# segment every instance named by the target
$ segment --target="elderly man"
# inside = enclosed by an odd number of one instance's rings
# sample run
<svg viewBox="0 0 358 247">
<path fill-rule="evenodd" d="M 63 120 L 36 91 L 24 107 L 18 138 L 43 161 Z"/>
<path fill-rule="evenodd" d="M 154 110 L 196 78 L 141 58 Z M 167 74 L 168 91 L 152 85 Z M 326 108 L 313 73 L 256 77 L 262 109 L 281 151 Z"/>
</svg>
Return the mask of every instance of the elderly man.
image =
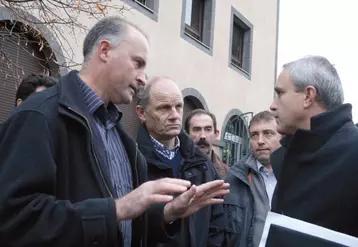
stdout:
<svg viewBox="0 0 358 247">
<path fill-rule="evenodd" d="M 358 144 L 358 130 L 352 121 L 351 104 L 343 104 L 344 100 L 342 85 L 338 74 L 335 68 L 326 58 L 319 56 L 308 56 L 284 65 L 275 87 L 277 96 L 271 106 L 277 121 L 277 131 L 287 136 L 282 139 L 282 145 L 286 150 L 283 161 L 272 164 L 276 176 L 278 181 L 275 192 L 272 205 L 272 211 L 305 221 L 354 236 L 358 237 L 358 215 L 357 211 L 358 203 L 357 180 L 358 172 L 357 168 L 358 156 L 357 148 Z"/>
<path fill-rule="evenodd" d="M 214 141 L 218 139 L 219 131 L 217 128 L 217 123 L 216 118 L 214 114 L 208 111 L 201 109 L 196 109 L 189 113 L 186 119 L 184 124 L 184 128 L 186 132 L 198 146 L 203 153 L 207 155 L 212 162 L 217 172 L 221 178 L 226 177 L 229 166 L 221 161 L 220 157 L 215 153 L 212 146 Z"/>
<path fill-rule="evenodd" d="M 224 202 L 223 200 L 214 198 L 228 193 L 228 184 L 224 184 L 222 180 L 214 181 L 218 177 L 212 164 L 193 142 L 181 129 L 183 109 L 183 98 L 180 90 L 174 81 L 165 77 L 154 77 L 149 82 L 142 92 L 138 94 L 139 100 L 137 107 L 137 113 L 140 119 L 143 124 L 140 129 L 138 135 L 137 140 L 139 148 L 147 160 L 148 166 L 148 176 L 150 180 L 154 180 L 164 177 L 181 178 L 190 181 L 198 187 L 191 187 L 191 190 L 197 189 L 198 194 L 206 192 L 206 195 L 192 197 L 192 203 L 197 206 L 195 210 L 189 211 L 181 216 L 172 219 L 171 229 L 177 229 L 175 236 L 171 240 L 164 244 L 154 241 L 149 241 L 149 246 L 185 246 L 192 247 L 215 246 L 221 246 L 223 235 L 222 231 L 224 226 L 222 205 L 210 205 Z M 186 219 L 183 216 L 190 214 L 195 213 Z M 149 216 L 155 218 L 156 215 Z"/>
<path fill-rule="evenodd" d="M 252 153 L 247 158 L 232 166 L 226 180 L 231 186 L 231 193 L 225 196 L 225 200 L 224 204 L 226 224 L 225 237 L 225 242 L 223 246 L 232 247 L 258 247 L 263 230 L 267 213 L 270 210 L 271 200 L 277 181 L 271 167 L 270 154 L 276 150 L 280 145 L 281 136 L 276 129 L 277 125 L 273 114 L 267 110 L 256 114 L 251 120 L 249 126 L 250 142 Z"/>
<path fill-rule="evenodd" d="M 0 241 L 2 246 L 26 246 L 61 247 L 96 246 L 100 247 L 117 246 L 146 246 L 146 234 L 157 237 L 161 242 L 170 237 L 166 223 L 179 216 L 196 209 L 197 205 L 191 205 L 191 196 L 196 196 L 196 189 L 189 189 L 190 181 L 168 178 L 147 182 L 147 165 L 134 140 L 127 135 L 119 123 L 121 114 L 114 105 L 130 103 L 139 86 L 146 84 L 145 71 L 149 45 L 146 36 L 136 27 L 118 17 L 106 17 L 101 20 L 88 32 L 83 45 L 84 64 L 80 72 L 74 71 L 59 79 L 57 85 L 41 93 L 34 95 L 21 104 L 5 124 L 0 134 L 0 186 L 2 191 L 0 197 Z M 158 214 L 157 219 L 149 223 L 151 228 L 147 228 L 146 215 L 142 213 L 149 208 L 149 212 L 155 210 Z M 156 203 L 165 204 L 158 213 L 157 207 L 150 207 Z"/>
</svg>

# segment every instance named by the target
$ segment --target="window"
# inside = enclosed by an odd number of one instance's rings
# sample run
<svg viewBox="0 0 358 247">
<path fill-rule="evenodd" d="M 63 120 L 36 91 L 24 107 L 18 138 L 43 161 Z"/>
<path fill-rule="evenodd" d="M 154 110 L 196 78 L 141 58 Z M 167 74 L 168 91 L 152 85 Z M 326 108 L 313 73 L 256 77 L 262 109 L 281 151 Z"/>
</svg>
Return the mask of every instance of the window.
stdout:
<svg viewBox="0 0 358 247">
<path fill-rule="evenodd" d="M 237 162 L 249 153 L 250 149 L 248 128 L 247 127 L 248 119 L 253 116 L 251 112 L 240 115 L 234 115 L 230 118 L 225 127 L 223 139 L 224 143 L 223 155 L 222 156 L 224 162 L 230 166 Z"/>
<path fill-rule="evenodd" d="M 183 0 L 182 21 L 182 34 L 181 36 L 189 42 L 208 53 L 212 56 L 212 46 L 214 23 L 214 16 L 215 0 Z"/>
<path fill-rule="evenodd" d="M 250 79 L 251 73 L 252 37 L 252 33 L 253 27 L 251 23 L 247 20 L 236 10 L 232 8 L 232 19 L 231 36 L 230 59 L 229 63 L 230 67 L 231 67 L 239 72 L 249 79 Z"/>
<path fill-rule="evenodd" d="M 244 38 L 245 30 L 240 26 L 236 23 L 234 21 L 233 28 L 232 47 L 232 51 L 231 62 L 235 65 L 241 68 L 242 68 L 243 62 L 243 54 L 244 48 L 243 50 L 244 42 Z"/>
<path fill-rule="evenodd" d="M 159 0 L 121 0 L 131 8 L 139 12 L 157 22 L 158 22 L 158 16 L 159 4 Z"/>
<path fill-rule="evenodd" d="M 154 10 L 154 0 L 133 0 L 136 2 L 150 9 L 150 10 Z"/>
<path fill-rule="evenodd" d="M 185 32 L 198 40 L 202 41 L 203 35 L 202 36 L 203 32 L 204 10 L 204 6 L 205 2 L 204 0 L 187 0 L 186 4 L 185 15 Z"/>
</svg>

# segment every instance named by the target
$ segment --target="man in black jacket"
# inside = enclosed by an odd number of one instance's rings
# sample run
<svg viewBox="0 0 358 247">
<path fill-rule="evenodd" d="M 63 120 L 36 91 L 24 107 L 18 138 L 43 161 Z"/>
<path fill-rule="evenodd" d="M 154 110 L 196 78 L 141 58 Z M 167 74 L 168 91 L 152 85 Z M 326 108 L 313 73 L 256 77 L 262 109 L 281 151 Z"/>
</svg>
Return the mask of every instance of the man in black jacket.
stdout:
<svg viewBox="0 0 358 247">
<path fill-rule="evenodd" d="M 224 220 L 223 215 L 222 199 L 214 199 L 228 193 L 228 185 L 221 180 L 214 181 L 218 176 L 212 164 L 208 159 L 193 142 L 190 137 L 181 130 L 183 109 L 183 98 L 180 90 L 176 84 L 171 79 L 163 77 L 155 77 L 150 80 L 145 88 L 138 95 L 140 100 L 137 109 L 137 113 L 143 124 L 140 129 L 138 134 L 137 141 L 140 149 L 148 163 L 148 179 L 153 180 L 165 177 L 181 178 L 190 181 L 198 187 L 191 187 L 192 192 L 197 189 L 198 195 L 193 197 L 192 202 L 193 208 L 172 219 L 171 230 L 176 233 L 167 243 L 161 243 L 149 236 L 148 243 L 152 246 L 158 246 L 179 247 L 183 246 L 192 247 L 221 246 L 223 239 Z M 157 214 L 148 214 L 149 220 L 157 218 Z M 167 211 L 171 211 L 170 206 Z M 219 205 L 210 205 L 219 203 Z"/>
<path fill-rule="evenodd" d="M 230 193 L 224 197 L 225 221 L 226 219 L 225 242 L 224 247 L 255 247 L 259 246 L 264 227 L 265 221 L 268 211 L 270 211 L 272 197 L 277 181 L 272 169 L 270 158 L 271 153 L 279 148 L 281 136 L 276 130 L 277 126 L 274 116 L 270 111 L 264 111 L 256 114 L 251 120 L 249 126 L 250 142 L 252 153 L 232 166 L 229 171 L 226 181 L 230 184 Z"/>
<path fill-rule="evenodd" d="M 145 211 L 157 210 L 154 203 L 164 203 L 166 210 L 162 207 L 157 219 L 149 224 L 156 229 L 156 235 L 160 241 L 165 241 L 169 236 L 165 228 L 167 222 L 183 211 L 188 209 L 187 191 L 190 185 L 189 181 L 165 178 L 160 180 L 147 182 L 147 166 L 134 140 L 127 135 L 120 125 L 121 114 L 113 104 L 130 103 L 139 86 L 145 84 L 145 71 L 148 49 L 148 41 L 144 34 L 135 26 L 117 17 L 107 17 L 98 22 L 88 33 L 83 44 L 84 65 L 80 72 L 73 71 L 60 79 L 57 85 L 45 91 L 32 96 L 19 106 L 14 113 L 5 123 L 0 135 L 0 240 L 1 246 L 25 246 L 64 247 L 92 246 L 105 247 L 121 246 L 128 247 L 133 246 L 146 247 L 147 225 Z M 173 201 L 173 195 L 179 195 Z"/>
<path fill-rule="evenodd" d="M 358 130 L 352 121 L 351 105 L 343 103 L 344 99 L 342 85 L 336 69 L 326 58 L 318 56 L 309 56 L 284 65 L 283 70 L 279 76 L 275 89 L 277 96 L 271 106 L 276 118 L 278 132 L 287 135 L 281 142 L 286 153 L 282 154 L 278 149 L 279 156 L 283 157 L 283 161 L 275 154 L 271 162 L 278 181 L 272 203 L 272 211 L 315 224 L 340 232 L 358 237 L 358 223 L 357 219 L 358 195 L 357 187 L 358 183 L 358 154 L 357 150 L 358 142 Z"/>
</svg>

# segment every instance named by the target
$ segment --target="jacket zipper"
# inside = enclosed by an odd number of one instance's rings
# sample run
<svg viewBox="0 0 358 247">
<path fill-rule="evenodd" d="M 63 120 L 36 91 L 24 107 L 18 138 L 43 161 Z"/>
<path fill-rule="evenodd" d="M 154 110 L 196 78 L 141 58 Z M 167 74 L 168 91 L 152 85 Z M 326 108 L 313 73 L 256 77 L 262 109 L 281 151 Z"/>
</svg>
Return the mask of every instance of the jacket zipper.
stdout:
<svg viewBox="0 0 358 247">
<path fill-rule="evenodd" d="M 271 209 L 271 204 L 267 191 L 265 182 L 262 176 L 259 171 L 254 170 L 253 168 L 249 166 L 245 163 L 245 165 L 255 173 L 257 174 L 255 175 L 258 175 L 261 182 L 262 183 L 263 183 L 265 191 L 265 194 L 269 204 L 269 205 Z"/>
<path fill-rule="evenodd" d="M 115 198 L 114 197 L 110 189 L 109 188 L 107 183 L 104 177 L 101 167 L 100 167 L 96 153 L 94 151 L 93 142 L 92 140 L 93 136 L 92 131 L 90 127 L 89 123 L 86 117 L 72 109 L 71 107 L 68 107 L 68 109 L 79 116 L 83 119 L 85 120 L 87 129 L 88 129 L 90 134 L 91 150 L 92 155 L 95 157 L 95 162 L 100 174 L 102 180 L 105 186 L 106 190 L 109 194 L 111 198 Z"/>
</svg>

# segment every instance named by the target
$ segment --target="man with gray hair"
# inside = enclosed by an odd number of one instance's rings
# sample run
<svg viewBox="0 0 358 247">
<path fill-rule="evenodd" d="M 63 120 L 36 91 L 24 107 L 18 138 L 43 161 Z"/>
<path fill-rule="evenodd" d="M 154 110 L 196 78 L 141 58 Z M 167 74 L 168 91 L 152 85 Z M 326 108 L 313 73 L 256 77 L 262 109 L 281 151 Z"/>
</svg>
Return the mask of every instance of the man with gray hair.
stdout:
<svg viewBox="0 0 358 247">
<path fill-rule="evenodd" d="M 139 87 L 146 84 L 145 71 L 149 46 L 146 36 L 135 26 L 118 17 L 106 17 L 101 20 L 88 32 L 83 45 L 84 64 L 80 72 L 74 71 L 60 78 L 57 85 L 28 99 L 17 108 L 13 114 L 5 123 L 0 133 L 0 162 L 1 166 L 0 179 L 0 242 L 2 246 L 28 246 L 61 247 L 95 246 L 99 247 L 120 246 L 146 246 L 146 235 L 152 235 L 148 231 L 145 212 L 153 210 L 152 206 L 162 202 L 165 206 L 155 221 L 150 222 L 150 229 L 160 241 L 164 241 L 169 237 L 165 228 L 167 222 L 189 208 L 190 204 L 186 199 L 191 183 L 180 179 L 165 178 L 154 181 L 147 182 L 147 165 L 134 140 L 127 135 L 120 125 L 121 114 L 114 104 L 129 104 Z"/>
<path fill-rule="evenodd" d="M 278 180 L 272 203 L 272 211 L 315 224 L 340 232 L 358 237 L 358 215 L 357 211 L 358 203 L 357 179 L 358 173 L 358 154 L 356 150 L 358 145 L 358 130 L 352 121 L 351 104 L 343 104 L 344 99 L 342 85 L 336 69 L 326 58 L 319 56 L 308 56 L 284 65 L 281 73 L 278 78 L 275 88 L 277 96 L 270 107 L 276 118 L 278 132 L 286 136 L 280 141 L 285 151 L 282 162 L 273 162 L 281 159 L 275 159 L 276 152 L 280 153 L 280 149 L 271 155 L 273 170 Z"/>
</svg>

